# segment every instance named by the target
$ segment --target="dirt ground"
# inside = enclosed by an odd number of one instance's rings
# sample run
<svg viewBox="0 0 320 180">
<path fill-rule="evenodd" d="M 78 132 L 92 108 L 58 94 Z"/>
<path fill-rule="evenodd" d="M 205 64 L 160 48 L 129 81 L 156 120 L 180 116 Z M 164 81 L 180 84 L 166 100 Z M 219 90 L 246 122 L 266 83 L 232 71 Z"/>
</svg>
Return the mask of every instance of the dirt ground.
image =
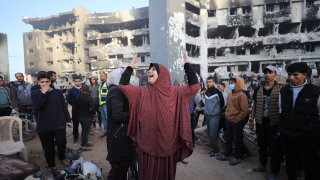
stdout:
<svg viewBox="0 0 320 180">
<path fill-rule="evenodd" d="M 186 159 L 189 164 L 178 163 L 176 177 L 177 180 L 236 180 L 240 179 L 253 180 L 261 180 L 266 179 L 267 173 L 251 173 L 247 172 L 247 168 L 252 168 L 258 164 L 258 159 L 257 148 L 252 144 L 245 141 L 252 155 L 244 160 L 237 166 L 231 166 L 226 162 L 219 161 L 214 158 L 208 157 L 209 148 L 208 147 L 208 141 L 205 129 L 203 128 L 198 130 L 198 134 L 201 140 L 200 142 L 197 142 L 192 155 Z M 106 159 L 107 151 L 106 142 L 106 138 L 100 138 L 100 130 L 96 129 L 89 137 L 90 141 L 94 144 L 93 151 L 87 151 L 82 153 L 82 157 L 86 160 L 92 160 L 97 163 L 100 168 L 102 168 L 103 177 L 106 179 L 110 166 Z M 41 166 L 41 173 L 45 175 L 46 179 L 50 177 L 46 169 L 46 163 L 39 139 L 37 137 L 32 140 L 25 143 L 27 147 L 29 157 L 29 161 L 33 162 Z M 67 129 L 68 142 L 67 147 L 75 149 L 79 148 L 81 144 L 73 144 L 72 129 Z M 283 180 L 287 178 L 284 172 L 284 166 L 282 166 L 282 171 L 278 179 Z M 56 159 L 58 169 L 62 170 L 64 168 L 59 163 L 57 157 Z M 222 142 L 221 145 L 223 147 Z"/>
</svg>

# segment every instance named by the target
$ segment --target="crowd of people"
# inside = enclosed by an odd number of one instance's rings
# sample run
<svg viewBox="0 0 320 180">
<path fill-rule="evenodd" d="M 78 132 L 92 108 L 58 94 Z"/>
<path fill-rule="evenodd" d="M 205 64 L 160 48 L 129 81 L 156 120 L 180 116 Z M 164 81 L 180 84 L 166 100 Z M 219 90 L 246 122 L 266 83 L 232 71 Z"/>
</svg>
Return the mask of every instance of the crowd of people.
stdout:
<svg viewBox="0 0 320 180">
<path fill-rule="evenodd" d="M 13 109 L 20 113 L 29 113 L 35 111 L 37 118 L 37 130 L 47 163 L 48 170 L 52 173 L 57 171 L 55 161 L 55 145 L 57 149 L 58 158 L 62 164 L 66 165 L 70 162 L 65 158 L 66 140 L 66 126 L 73 127 L 73 143 L 79 142 L 79 123 L 81 127 L 81 151 L 92 151 L 92 144 L 88 138 L 91 128 L 99 126 L 102 130 L 101 137 L 106 137 L 107 143 L 107 159 L 112 167 L 107 176 L 109 180 L 125 178 L 129 167 L 134 160 L 138 162 L 139 179 L 175 179 L 176 164 L 192 154 L 193 148 L 200 139 L 195 131 L 199 123 L 199 116 L 203 114 L 211 149 L 208 156 L 221 161 L 229 161 L 229 165 L 235 166 L 241 163 L 241 159 L 251 155 L 243 142 L 243 129 L 246 124 L 256 132 L 259 152 L 259 164 L 255 167 L 250 168 L 250 172 L 266 172 L 269 159 L 270 171 L 266 178 L 270 180 L 277 179 L 279 174 L 282 162 L 286 161 L 286 170 L 289 180 L 297 180 L 297 172 L 303 171 L 306 180 L 320 180 L 320 121 L 319 116 L 320 110 L 319 87 L 314 85 L 307 80 L 310 69 L 307 64 L 302 62 L 290 64 L 287 68 L 288 75 L 287 84 L 281 84 L 276 81 L 277 73 L 277 68 L 270 65 L 263 69 L 264 81 L 258 84 L 253 83 L 247 87 L 243 78 L 231 76 L 228 81 L 220 81 L 214 76 L 207 77 L 205 83 L 195 73 L 188 62 L 188 56 L 184 54 L 184 68 L 186 75 L 184 82 L 179 85 L 172 85 L 170 76 L 166 67 L 160 64 L 151 63 L 146 76 L 146 82 L 139 86 L 130 84 L 130 79 L 137 62 L 137 55 L 134 56 L 129 66 L 125 68 L 118 68 L 109 73 L 100 73 L 100 84 L 97 77 L 91 77 L 88 84 L 84 84 L 80 76 L 74 76 L 74 86 L 65 91 L 59 89 L 54 86 L 56 79 L 56 73 L 52 71 L 38 73 L 36 86 L 24 81 L 23 73 L 15 73 L 16 82 L 5 85 L 0 76 L 0 116 L 9 116 Z M 224 132 L 225 145 L 221 147 L 218 136 L 220 132 Z M 71 116 L 68 110 L 68 105 L 72 107 Z"/>
</svg>

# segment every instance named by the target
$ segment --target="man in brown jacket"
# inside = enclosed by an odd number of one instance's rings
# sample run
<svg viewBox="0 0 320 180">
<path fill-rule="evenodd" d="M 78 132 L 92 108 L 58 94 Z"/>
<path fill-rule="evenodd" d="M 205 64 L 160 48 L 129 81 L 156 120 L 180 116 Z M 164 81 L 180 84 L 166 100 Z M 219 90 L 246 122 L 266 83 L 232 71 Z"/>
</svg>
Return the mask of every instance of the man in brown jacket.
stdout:
<svg viewBox="0 0 320 180">
<path fill-rule="evenodd" d="M 231 160 L 228 165 L 234 166 L 240 163 L 240 158 L 241 140 L 243 131 L 241 122 L 247 117 L 249 111 L 248 108 L 248 101 L 247 97 L 242 90 L 244 86 L 244 82 L 243 78 L 237 77 L 230 80 L 229 89 L 233 92 L 228 97 L 226 110 L 225 114 L 226 124 L 226 146 L 224 155 L 218 156 L 217 159 L 222 161 Z M 235 153 L 233 154 L 234 158 L 230 160 L 232 153 L 232 143 L 235 147 Z"/>
</svg>

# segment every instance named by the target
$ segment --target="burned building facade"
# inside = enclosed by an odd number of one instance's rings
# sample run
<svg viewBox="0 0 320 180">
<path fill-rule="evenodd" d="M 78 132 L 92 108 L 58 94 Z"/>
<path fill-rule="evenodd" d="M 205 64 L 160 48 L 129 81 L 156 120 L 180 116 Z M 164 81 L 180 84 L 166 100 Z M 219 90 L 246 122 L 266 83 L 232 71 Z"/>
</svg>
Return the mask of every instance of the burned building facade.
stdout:
<svg viewBox="0 0 320 180">
<path fill-rule="evenodd" d="M 270 64 L 282 67 L 293 62 L 301 61 L 306 62 L 313 68 L 319 68 L 320 62 L 320 35 L 319 28 L 320 19 L 320 0 L 228 0 L 200 1 L 186 0 L 186 47 L 196 63 L 197 59 L 203 67 L 207 64 L 208 72 L 212 72 L 218 67 L 223 68 L 228 72 L 245 72 L 252 71 L 258 73 L 266 66 Z"/>
<path fill-rule="evenodd" d="M 83 8 L 76 8 L 71 12 L 43 18 L 23 19 L 24 22 L 32 25 L 34 29 L 30 32 L 24 33 L 25 60 L 26 74 L 34 74 L 40 70 L 55 70 L 64 82 L 71 81 L 72 74 L 79 73 L 85 77 L 97 75 L 99 71 L 110 71 L 116 67 L 128 65 L 133 53 L 138 53 L 140 60 L 138 64 L 138 74 L 147 69 L 150 62 L 158 62 L 166 65 L 174 79 L 181 80 L 182 75 L 176 72 L 183 70 L 182 66 L 181 51 L 188 50 L 190 61 L 199 74 L 204 77 L 218 69 L 222 72 L 252 72 L 259 73 L 266 66 L 270 64 L 282 67 L 290 63 L 298 61 L 306 62 L 313 68 L 319 68 L 320 62 L 320 14 L 319 10 L 320 0 L 184 0 L 166 1 L 149 0 L 149 7 L 128 10 L 119 12 L 107 13 L 90 13 Z"/>
<path fill-rule="evenodd" d="M 33 31 L 24 33 L 24 44 L 25 64 L 26 74 L 31 74 L 34 78 L 38 72 L 52 70 L 57 73 L 60 83 L 67 82 L 72 82 L 74 75 L 80 75 L 84 78 L 88 78 L 91 76 L 99 76 L 99 71 L 109 71 L 120 66 L 127 66 L 130 62 L 132 57 L 132 53 L 137 53 L 140 59 L 139 68 L 147 68 L 147 64 L 150 62 L 149 47 L 148 14 L 148 8 L 143 8 L 120 12 L 112 13 L 96 13 L 90 14 L 85 8 L 76 8 L 71 12 L 64 13 L 44 18 L 24 18 L 23 21 L 33 26 Z"/>
<path fill-rule="evenodd" d="M 9 80 L 9 61 L 8 48 L 8 44 L 7 35 L 3 33 L 0 33 L 0 77 L 1 75 L 4 79 L 4 80 L 8 82 Z"/>
</svg>

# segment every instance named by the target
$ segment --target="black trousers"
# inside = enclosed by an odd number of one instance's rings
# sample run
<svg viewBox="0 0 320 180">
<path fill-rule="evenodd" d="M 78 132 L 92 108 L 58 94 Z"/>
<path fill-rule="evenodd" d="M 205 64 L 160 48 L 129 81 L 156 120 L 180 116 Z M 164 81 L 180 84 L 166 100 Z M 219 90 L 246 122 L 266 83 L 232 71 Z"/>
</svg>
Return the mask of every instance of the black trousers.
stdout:
<svg viewBox="0 0 320 180">
<path fill-rule="evenodd" d="M 225 154 L 223 154 L 227 157 L 231 156 L 233 151 L 232 150 L 233 145 L 234 143 L 235 150 L 234 157 L 239 160 L 241 152 L 241 148 L 242 136 L 243 130 L 241 122 L 236 123 L 226 122 L 226 130 L 225 134 L 226 140 Z"/>
<path fill-rule="evenodd" d="M 275 126 L 270 127 L 269 119 L 264 118 L 266 119 L 263 119 L 262 124 L 257 123 L 256 125 L 256 129 L 257 139 L 259 151 L 259 161 L 262 166 L 266 167 L 268 159 L 268 154 L 270 157 L 270 167 L 272 174 L 277 175 L 278 175 L 281 166 L 281 162 L 283 158 L 283 153 L 281 145 L 280 138 L 277 128 L 279 127 Z"/>
<path fill-rule="evenodd" d="M 57 147 L 59 160 L 63 160 L 65 159 L 66 139 L 66 130 L 64 129 L 59 129 L 59 130 L 44 132 L 40 132 L 38 133 L 44 152 L 48 167 L 55 167 L 55 144 Z"/>
<path fill-rule="evenodd" d="M 319 142 L 319 139 L 296 138 L 292 138 L 281 135 L 281 141 L 284 145 L 284 154 L 285 152 L 287 170 L 288 180 L 297 180 L 297 161 L 301 160 L 302 164 L 302 168 L 304 172 L 305 178 L 305 180 L 319 180 L 320 178 L 320 150 L 318 142 Z"/>
<path fill-rule="evenodd" d="M 132 161 L 118 161 L 114 162 L 110 162 L 111 168 L 111 170 L 109 171 L 108 178 L 106 179 L 111 180 L 126 180 L 127 172 L 129 168 L 130 164 L 131 166 Z"/>
<path fill-rule="evenodd" d="M 0 116 L 10 116 L 10 115 L 12 111 L 12 109 L 9 105 L 8 107 L 4 107 L 0 108 Z"/>
<path fill-rule="evenodd" d="M 80 123 L 78 118 L 77 115 L 76 110 L 75 112 L 72 108 L 72 115 L 73 131 L 73 135 L 74 139 L 78 139 L 79 135 L 79 125 Z"/>
<path fill-rule="evenodd" d="M 80 117 L 78 118 L 81 124 L 82 129 L 81 138 L 81 146 L 87 146 L 88 142 L 88 138 L 90 131 L 92 123 L 91 117 Z"/>
<path fill-rule="evenodd" d="M 243 133 L 241 133 L 241 149 L 240 151 L 242 155 L 247 154 L 245 155 L 250 155 L 250 153 L 248 147 L 247 148 L 243 142 Z M 243 131 L 243 129 L 247 123 L 249 119 L 249 116 L 247 116 L 242 122 L 241 120 L 242 129 Z"/>
</svg>

